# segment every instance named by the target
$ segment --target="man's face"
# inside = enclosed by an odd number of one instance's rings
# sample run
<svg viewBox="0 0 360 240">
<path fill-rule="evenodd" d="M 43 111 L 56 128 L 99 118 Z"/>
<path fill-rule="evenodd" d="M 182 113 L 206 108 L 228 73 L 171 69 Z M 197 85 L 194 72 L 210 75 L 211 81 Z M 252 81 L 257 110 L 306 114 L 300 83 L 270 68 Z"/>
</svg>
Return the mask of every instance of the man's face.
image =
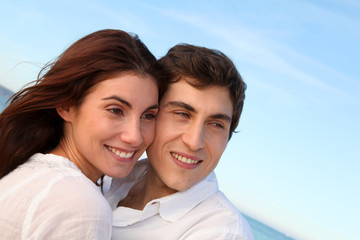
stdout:
<svg viewBox="0 0 360 240">
<path fill-rule="evenodd" d="M 157 178 L 172 192 L 186 190 L 199 182 L 209 175 L 215 168 L 222 154 L 226 147 L 228 140 L 233 108 L 228 89 L 224 87 L 215 86 L 202 89 L 198 89 L 193 87 L 182 78 L 177 82 L 169 85 L 168 89 L 160 103 L 160 109 L 156 123 L 156 132 L 154 140 L 147 151 L 150 163 L 157 174 Z"/>
</svg>

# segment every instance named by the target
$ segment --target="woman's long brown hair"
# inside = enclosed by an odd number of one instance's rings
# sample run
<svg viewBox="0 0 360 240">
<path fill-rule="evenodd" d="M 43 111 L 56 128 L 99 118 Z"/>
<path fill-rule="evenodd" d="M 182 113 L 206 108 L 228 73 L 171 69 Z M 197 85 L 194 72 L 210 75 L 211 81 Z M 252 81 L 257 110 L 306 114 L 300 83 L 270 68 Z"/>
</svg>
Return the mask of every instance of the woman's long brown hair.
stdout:
<svg viewBox="0 0 360 240">
<path fill-rule="evenodd" d="M 20 165 L 27 161 L 36 152 L 47 153 L 57 146 L 63 135 L 63 121 L 56 111 L 56 107 L 65 106 L 79 105 L 86 95 L 91 87 L 114 74 L 125 71 L 131 71 L 136 73 L 150 75 L 157 81 L 160 98 L 165 90 L 166 86 L 162 70 L 155 58 L 147 48 L 136 35 L 132 35 L 120 30 L 107 29 L 95 32 L 84 37 L 73 44 L 53 62 L 46 65 L 40 72 L 36 81 L 30 86 L 18 92 L 11 97 L 9 105 L 0 113 L 0 179 Z"/>
</svg>

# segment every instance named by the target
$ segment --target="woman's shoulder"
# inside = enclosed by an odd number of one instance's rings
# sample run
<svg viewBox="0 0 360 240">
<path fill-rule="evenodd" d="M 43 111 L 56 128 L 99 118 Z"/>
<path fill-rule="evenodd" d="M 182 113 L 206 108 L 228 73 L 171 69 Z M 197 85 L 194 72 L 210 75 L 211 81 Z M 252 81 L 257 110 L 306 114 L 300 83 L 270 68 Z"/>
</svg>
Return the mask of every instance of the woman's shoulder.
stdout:
<svg viewBox="0 0 360 240">
<path fill-rule="evenodd" d="M 53 154 L 49 153 L 45 154 L 41 153 L 34 153 L 36 154 L 32 155 L 26 163 L 22 165 L 20 165 L 20 167 L 33 168 L 37 168 L 58 169 L 65 169 L 69 168 L 74 170 L 80 172 L 80 169 L 72 162 L 67 158 Z"/>
<path fill-rule="evenodd" d="M 108 212 L 111 211 L 99 188 L 77 169 L 69 160 L 55 156 L 55 162 L 50 162 L 54 159 L 54 155 L 50 156 L 42 154 L 36 154 L 25 164 L 12 172 L 1 181 L 0 188 L 5 195 L 1 197 L 9 199 L 16 198 L 20 200 L 22 199 L 29 204 L 34 201 L 38 202 L 41 209 L 53 209 L 57 207 L 61 209 L 66 209 L 76 212 L 86 211 L 93 208 L 96 210 Z"/>
<path fill-rule="evenodd" d="M 97 186 L 82 174 L 71 168 L 57 168 L 59 167 L 48 168 L 44 167 L 34 168 L 23 167 L 12 172 L 0 181 L 0 211 L 6 218 L 7 223 L 10 222 L 17 226 L 17 223 L 23 223 L 27 233 L 32 234 L 43 231 L 53 234 L 64 234 L 70 230 L 79 234 L 93 234 L 99 232 L 110 232 L 112 219 L 112 212 L 110 207 Z M 62 239 L 70 239 L 66 237 Z"/>
<path fill-rule="evenodd" d="M 47 196 L 47 201 L 53 205 L 61 207 L 65 207 L 69 209 L 74 212 L 83 212 L 89 215 L 89 211 L 96 214 L 111 214 L 111 210 L 108 204 L 100 190 L 96 185 L 84 176 L 67 176 L 61 178 L 54 182 L 52 186 L 49 189 Z"/>
<path fill-rule="evenodd" d="M 98 187 L 83 175 L 62 175 L 60 174 L 50 178 L 48 184 L 44 185 L 43 190 L 37 194 L 36 198 L 31 201 L 34 203 L 38 203 L 36 207 L 36 216 L 40 219 L 45 215 L 53 219 L 61 219 L 61 222 L 69 222 L 74 221 L 82 223 L 86 221 L 89 226 L 98 222 L 103 222 L 108 225 L 112 218 L 112 210 Z"/>
</svg>

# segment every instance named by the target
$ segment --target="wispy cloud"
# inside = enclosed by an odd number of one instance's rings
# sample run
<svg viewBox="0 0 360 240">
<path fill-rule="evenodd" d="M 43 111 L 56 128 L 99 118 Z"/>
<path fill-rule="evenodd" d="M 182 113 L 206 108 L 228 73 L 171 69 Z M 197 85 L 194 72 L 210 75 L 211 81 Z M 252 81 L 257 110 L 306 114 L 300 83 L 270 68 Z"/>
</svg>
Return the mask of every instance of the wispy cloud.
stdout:
<svg viewBox="0 0 360 240">
<path fill-rule="evenodd" d="M 140 32 L 145 35 L 150 36 L 155 36 L 156 34 L 153 29 L 150 25 L 149 21 L 147 21 L 141 13 L 140 9 L 141 5 L 137 8 L 140 11 L 129 11 L 129 5 L 135 4 L 132 7 L 136 8 L 137 3 L 128 3 L 126 8 L 122 8 L 123 3 L 119 2 L 111 6 L 97 1 L 91 1 L 90 3 L 86 3 L 87 9 L 94 12 L 97 16 L 101 16 L 102 20 L 97 19 L 96 21 L 103 22 L 107 23 L 105 25 L 109 27 L 109 22 L 112 23 L 114 28 L 120 28 L 125 31 L 131 32 L 136 29 L 136 33 Z"/>
<path fill-rule="evenodd" d="M 329 91 L 339 94 L 343 94 L 341 91 L 329 85 L 317 78 L 291 64 L 289 59 L 295 58 L 300 59 L 305 59 L 315 63 L 315 60 L 305 57 L 293 50 L 292 53 L 283 47 L 282 52 L 287 54 L 287 56 L 278 54 L 278 53 L 268 48 L 268 46 L 273 45 L 268 39 L 266 43 L 265 36 L 259 36 L 254 32 L 249 29 L 244 27 L 239 24 L 227 26 L 220 25 L 214 21 L 198 15 L 192 15 L 174 10 L 163 10 L 159 9 L 163 14 L 176 19 L 182 22 L 199 28 L 205 30 L 230 44 L 233 49 L 232 53 L 240 55 L 243 60 L 260 67 L 295 79 L 311 86 L 322 90 Z M 321 65 L 318 62 L 317 65 Z"/>
<path fill-rule="evenodd" d="M 13 21 L 16 21 L 17 25 L 19 23 L 27 24 L 30 22 L 36 22 L 45 20 L 45 14 L 37 8 L 35 4 L 34 3 L 25 1 L 20 4 L 19 4 L 15 2 L 8 1 L 4 1 L 0 2 L 0 9 L 4 9 L 0 11 L 3 16 L 6 15 L 9 20 L 9 18 Z M 4 21 L 3 24 L 7 24 Z"/>
<path fill-rule="evenodd" d="M 346 27 L 350 25 L 360 25 L 359 11 L 360 13 L 360 2 L 356 0 L 344 0 L 340 1 L 334 0 L 330 0 L 325 3 L 310 1 L 301 1 L 295 2 L 295 4 L 291 3 L 292 6 L 296 8 L 300 11 L 299 18 L 300 16 L 307 17 L 307 18 L 311 16 L 312 20 L 321 21 L 328 24 L 330 21 L 334 23 L 339 23 L 339 27 Z M 308 14 L 300 14 L 305 12 Z M 346 12 L 346 14 L 343 13 Z"/>
</svg>

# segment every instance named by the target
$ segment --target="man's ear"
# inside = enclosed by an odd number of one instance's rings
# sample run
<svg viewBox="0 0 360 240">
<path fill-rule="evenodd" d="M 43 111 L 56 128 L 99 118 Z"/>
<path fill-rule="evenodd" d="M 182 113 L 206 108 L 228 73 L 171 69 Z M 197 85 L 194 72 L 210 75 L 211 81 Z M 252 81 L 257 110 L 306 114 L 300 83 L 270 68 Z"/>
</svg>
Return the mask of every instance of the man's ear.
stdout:
<svg viewBox="0 0 360 240">
<path fill-rule="evenodd" d="M 72 118 L 72 114 L 71 107 L 65 106 L 60 106 L 56 107 L 56 110 L 60 117 L 66 122 L 71 122 Z"/>
</svg>

